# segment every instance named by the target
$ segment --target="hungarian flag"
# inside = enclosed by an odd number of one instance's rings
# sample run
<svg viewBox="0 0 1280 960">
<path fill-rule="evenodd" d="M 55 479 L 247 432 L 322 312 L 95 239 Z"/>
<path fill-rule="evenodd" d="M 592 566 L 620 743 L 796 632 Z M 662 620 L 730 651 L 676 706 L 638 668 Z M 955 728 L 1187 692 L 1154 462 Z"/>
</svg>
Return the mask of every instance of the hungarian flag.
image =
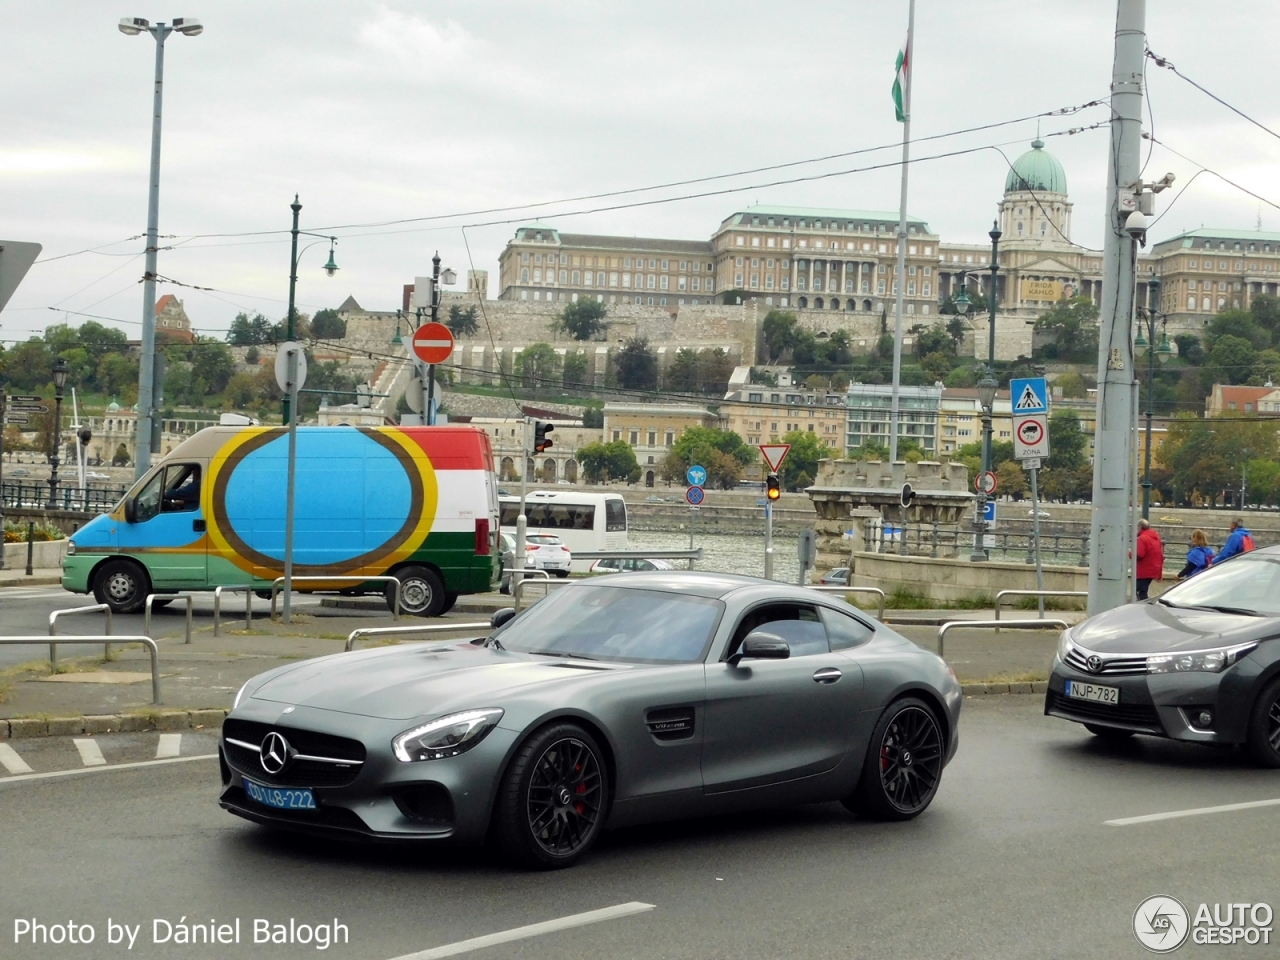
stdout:
<svg viewBox="0 0 1280 960">
<path fill-rule="evenodd" d="M 906 122 L 904 94 L 909 67 L 910 33 L 897 55 L 895 80 L 892 89 L 892 95 L 895 105 L 896 118 L 898 122 Z"/>
</svg>

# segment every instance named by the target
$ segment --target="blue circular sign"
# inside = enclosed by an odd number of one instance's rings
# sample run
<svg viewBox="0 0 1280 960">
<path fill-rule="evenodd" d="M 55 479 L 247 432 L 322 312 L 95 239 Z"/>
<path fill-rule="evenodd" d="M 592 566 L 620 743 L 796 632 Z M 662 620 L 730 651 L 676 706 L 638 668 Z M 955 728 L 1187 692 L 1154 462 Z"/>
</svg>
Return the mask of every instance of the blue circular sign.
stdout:
<svg viewBox="0 0 1280 960">
<path fill-rule="evenodd" d="M 687 469 L 686 478 L 689 485 L 699 487 L 704 486 L 707 478 L 707 472 L 704 466 L 698 465 L 692 465 Z"/>
<path fill-rule="evenodd" d="M 704 489 L 700 486 L 696 486 L 687 487 L 686 494 L 686 499 L 689 504 L 696 506 L 703 502 L 705 494 Z"/>
</svg>

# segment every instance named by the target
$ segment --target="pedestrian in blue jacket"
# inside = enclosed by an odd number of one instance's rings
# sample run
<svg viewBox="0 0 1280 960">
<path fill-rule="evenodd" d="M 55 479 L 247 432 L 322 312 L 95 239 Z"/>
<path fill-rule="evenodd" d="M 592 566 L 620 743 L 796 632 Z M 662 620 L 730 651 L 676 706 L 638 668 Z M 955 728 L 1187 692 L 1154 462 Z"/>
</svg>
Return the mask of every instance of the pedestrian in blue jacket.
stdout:
<svg viewBox="0 0 1280 960">
<path fill-rule="evenodd" d="M 1220 563 L 1233 556 L 1253 550 L 1254 544 L 1251 535 L 1244 525 L 1242 520 L 1238 518 L 1233 518 L 1230 525 L 1231 531 L 1221 551 L 1213 562 Z"/>
<path fill-rule="evenodd" d="M 1197 528 L 1193 533 L 1191 539 L 1191 546 L 1186 557 L 1186 564 L 1178 576 L 1179 581 L 1204 570 L 1213 562 L 1214 552 L 1208 544 L 1207 536 L 1203 530 Z"/>
</svg>

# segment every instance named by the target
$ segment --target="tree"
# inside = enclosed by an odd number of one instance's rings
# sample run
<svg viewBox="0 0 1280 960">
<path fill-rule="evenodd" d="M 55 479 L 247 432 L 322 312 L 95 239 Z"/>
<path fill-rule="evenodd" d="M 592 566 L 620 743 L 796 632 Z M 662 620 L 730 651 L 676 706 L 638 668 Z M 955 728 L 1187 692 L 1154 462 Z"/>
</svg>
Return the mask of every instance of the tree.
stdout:
<svg viewBox="0 0 1280 960">
<path fill-rule="evenodd" d="M 956 367 L 948 373 L 944 382 L 944 386 L 955 388 L 971 388 L 976 385 L 977 377 L 972 367 Z"/>
<path fill-rule="evenodd" d="M 735 488 L 743 476 L 743 465 L 734 457 L 719 450 L 710 447 L 699 450 L 691 460 L 704 467 L 707 471 L 706 486 L 727 490 Z M 689 464 L 685 459 L 669 451 L 660 466 L 660 476 L 667 481 L 684 484 Z"/>
<path fill-rule="evenodd" d="M 236 409 L 246 409 L 258 399 L 258 379 L 255 375 L 248 373 L 237 373 L 230 378 L 224 393 L 227 405 Z"/>
<path fill-rule="evenodd" d="M 728 388 L 728 382 L 735 366 L 733 360 L 722 347 L 706 348 L 699 352 L 697 365 L 699 389 L 705 393 L 722 396 Z"/>
<path fill-rule="evenodd" d="M 1177 347 L 1178 356 L 1192 365 L 1198 365 L 1203 361 L 1204 353 L 1200 340 L 1197 336 L 1185 333 L 1176 335 L 1173 339 Z"/>
<path fill-rule="evenodd" d="M 658 387 L 658 359 L 645 337 L 634 337 L 624 343 L 613 360 L 619 385 L 628 390 L 652 390 Z"/>
<path fill-rule="evenodd" d="M 1067 468 L 1075 470 L 1085 465 L 1087 459 L 1085 453 L 1087 438 L 1081 430 L 1079 419 L 1075 411 L 1059 410 L 1051 415 L 1048 422 L 1048 429 L 1051 455 L 1046 462 L 1045 466 L 1051 469 Z M 1010 456 L 1013 450 L 1010 442 Z"/>
<path fill-rule="evenodd" d="M 793 491 L 803 489 L 800 485 L 803 479 L 805 486 L 811 485 L 812 479 L 817 473 L 819 459 L 833 457 L 833 451 L 824 444 L 816 433 L 796 430 L 784 435 L 783 442 L 790 444 L 790 448 L 781 468 L 781 478 L 786 489 Z"/>
<path fill-rule="evenodd" d="M 752 462 L 757 454 L 754 448 L 748 446 L 738 434 L 732 431 L 706 427 L 692 427 L 684 431 L 676 440 L 663 462 L 662 471 L 663 478 L 683 484 L 688 466 L 699 464 L 708 470 L 708 486 L 730 489 L 737 485 L 742 476 L 744 466 Z"/>
<path fill-rule="evenodd" d="M 46 343 L 38 336 L 17 345 L 5 354 L 5 379 L 10 389 L 16 389 L 20 391 L 33 391 L 51 382 L 51 371 L 53 359 Z"/>
<path fill-rule="evenodd" d="M 927 327 L 921 323 L 910 328 L 914 338 L 913 351 L 917 357 L 923 358 L 932 353 L 939 352 L 944 354 L 953 353 L 955 349 L 954 342 L 945 325 L 939 321 Z"/>
<path fill-rule="evenodd" d="M 605 328 L 604 319 L 607 312 L 606 306 L 600 301 L 584 297 L 567 304 L 555 321 L 556 328 L 565 331 L 575 340 L 584 341 L 595 339 Z"/>
<path fill-rule="evenodd" d="M 95 377 L 98 388 L 106 395 L 117 396 L 124 394 L 131 385 L 135 385 L 138 377 L 138 364 L 122 354 L 112 353 L 104 356 L 99 360 Z"/>
<path fill-rule="evenodd" d="M 234 359 L 228 346 L 212 338 L 204 338 L 198 337 L 190 350 L 193 375 L 203 383 L 208 391 L 215 394 L 223 392 L 234 370 Z"/>
<path fill-rule="evenodd" d="M 793 349 L 796 344 L 796 332 L 797 316 L 794 312 L 779 310 L 769 310 L 762 322 L 762 329 L 764 352 L 769 363 L 776 363 L 787 350 Z"/>
<path fill-rule="evenodd" d="M 523 349 L 518 356 L 516 362 L 516 372 L 524 381 L 525 386 L 536 395 L 543 385 L 551 382 L 557 375 L 560 361 L 559 356 L 551 345 L 546 343 L 534 343 Z"/>
<path fill-rule="evenodd" d="M 1096 361 L 1098 346 L 1098 307 L 1089 299 L 1082 296 L 1058 301 L 1034 323 L 1036 333 L 1049 338 L 1051 342 L 1035 351 L 1035 356 L 1071 362 L 1085 362 Z"/>
<path fill-rule="evenodd" d="M 452 304 L 449 309 L 446 324 L 456 337 L 467 338 L 475 336 L 479 330 L 479 325 L 476 306 L 468 306 L 465 310 L 458 304 Z"/>
<path fill-rule="evenodd" d="M 696 391 L 699 385 L 698 352 L 691 348 L 679 348 L 664 376 L 664 381 L 666 388 L 669 392 L 692 393 Z"/>
<path fill-rule="evenodd" d="M 1029 487 L 1027 478 L 1021 466 L 1018 462 L 1011 459 L 1001 463 L 996 472 L 999 492 L 1018 499 L 1028 491 Z"/>
<path fill-rule="evenodd" d="M 311 331 L 314 338 L 321 339 L 343 339 L 346 335 L 346 321 L 341 318 L 337 310 L 333 309 L 322 309 L 316 313 L 311 322 Z"/>
<path fill-rule="evenodd" d="M 1063 398 L 1085 398 L 1087 394 L 1087 386 L 1085 380 L 1080 374 L 1072 371 L 1057 376 L 1053 383 L 1054 388 L 1061 388 Z"/>
<path fill-rule="evenodd" d="M 259 313 L 250 318 L 246 313 L 240 313 L 235 317 L 228 330 L 227 339 L 230 344 L 240 346 L 247 346 L 266 343 L 272 341 L 275 324 Z"/>
<path fill-rule="evenodd" d="M 568 352 L 564 357 L 562 367 L 562 384 L 566 390 L 572 390 L 588 384 L 589 376 L 589 361 L 586 353 L 579 351 Z"/>
<path fill-rule="evenodd" d="M 117 448 L 112 458 L 112 464 L 115 466 L 126 466 L 130 464 L 130 459 L 128 449 L 124 443 L 120 443 Z"/>
<path fill-rule="evenodd" d="M 925 373 L 935 381 L 943 381 L 952 368 L 953 361 L 950 355 L 943 351 L 935 351 L 926 355 L 921 362 L 921 366 Z"/>
<path fill-rule="evenodd" d="M 641 471 L 633 450 L 625 441 L 620 439 L 609 443 L 595 442 L 577 449 L 576 457 L 588 482 L 598 483 L 613 479 L 626 479 L 633 483 L 639 478 Z"/>
<path fill-rule="evenodd" d="M 599 406 L 588 406 L 583 408 L 582 416 L 582 420 L 584 428 L 593 429 L 603 429 L 603 409 Z"/>
<path fill-rule="evenodd" d="M 250 346 L 246 351 L 244 357 L 244 361 L 247 365 L 256 366 L 260 360 L 260 353 L 258 347 L 254 346 Z"/>
<path fill-rule="evenodd" d="M 1271 332 L 1258 323 L 1254 315 L 1249 311 L 1237 309 L 1227 309 L 1215 315 L 1205 329 L 1205 343 L 1210 352 L 1222 338 L 1229 336 L 1248 341 L 1256 349 L 1261 350 L 1271 345 L 1272 339 Z"/>
<path fill-rule="evenodd" d="M 1247 339 L 1231 334 L 1223 334 L 1215 339 L 1204 364 L 1202 378 L 1206 392 L 1215 384 L 1235 384 L 1244 382 L 1248 377 L 1255 355 L 1255 346 Z"/>
</svg>

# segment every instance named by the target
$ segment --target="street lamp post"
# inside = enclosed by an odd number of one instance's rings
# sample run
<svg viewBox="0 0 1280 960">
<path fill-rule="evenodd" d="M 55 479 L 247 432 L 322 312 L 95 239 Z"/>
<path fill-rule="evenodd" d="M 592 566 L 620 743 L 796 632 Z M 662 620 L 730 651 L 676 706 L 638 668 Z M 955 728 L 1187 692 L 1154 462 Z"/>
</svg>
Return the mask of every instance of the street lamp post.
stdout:
<svg viewBox="0 0 1280 960">
<path fill-rule="evenodd" d="M 1148 366 L 1145 421 L 1144 471 L 1141 485 L 1143 489 L 1142 504 L 1142 519 L 1149 519 L 1150 499 L 1152 484 L 1150 476 L 1152 448 L 1153 408 L 1154 377 L 1157 360 L 1163 365 L 1173 356 L 1173 350 L 1169 342 L 1165 328 L 1167 317 L 1158 311 L 1160 282 L 1156 277 L 1148 280 L 1149 307 L 1138 307 L 1137 314 L 1140 320 L 1145 321 L 1148 336 L 1144 337 L 1140 326 L 1133 344 L 1135 356 L 1148 355 Z M 1156 325 L 1158 317 L 1161 328 L 1160 343 L 1156 345 Z"/>
<path fill-rule="evenodd" d="M 291 245 L 291 262 L 286 330 L 286 341 L 293 342 L 296 336 L 296 321 L 295 294 L 299 259 L 308 249 L 327 239 L 330 244 L 329 260 L 323 268 L 328 276 L 332 277 L 338 270 L 334 257 L 334 249 L 337 238 L 299 230 L 299 215 L 302 208 L 296 193 L 290 208 L 292 212 Z M 286 426 L 290 424 L 293 414 L 290 395 L 286 393 L 282 400 L 282 423 Z M 298 252 L 298 239 L 299 235 L 321 238 Z"/>
<path fill-rule="evenodd" d="M 155 285 L 157 273 L 159 177 L 161 134 L 164 46 L 167 36 L 174 32 L 195 37 L 204 31 L 200 21 L 193 18 L 175 18 L 171 24 L 160 22 L 153 24 L 143 18 L 122 18 L 117 27 L 124 35 L 135 36 L 147 31 L 155 38 L 156 44 L 148 210 L 143 287 L 144 298 L 141 335 L 137 431 L 136 476 L 141 477 L 149 470 L 152 451 L 159 449 L 159 434 L 154 426 L 156 353 L 155 348 Z"/>
<path fill-rule="evenodd" d="M 61 408 L 64 396 L 64 390 L 68 376 L 69 368 L 65 359 L 59 356 L 52 369 L 52 377 L 55 389 L 55 413 L 52 452 L 49 458 L 50 466 L 50 475 L 49 484 L 50 490 L 49 509 L 55 509 L 57 505 L 58 469 L 60 461 L 60 446 Z"/>
</svg>

